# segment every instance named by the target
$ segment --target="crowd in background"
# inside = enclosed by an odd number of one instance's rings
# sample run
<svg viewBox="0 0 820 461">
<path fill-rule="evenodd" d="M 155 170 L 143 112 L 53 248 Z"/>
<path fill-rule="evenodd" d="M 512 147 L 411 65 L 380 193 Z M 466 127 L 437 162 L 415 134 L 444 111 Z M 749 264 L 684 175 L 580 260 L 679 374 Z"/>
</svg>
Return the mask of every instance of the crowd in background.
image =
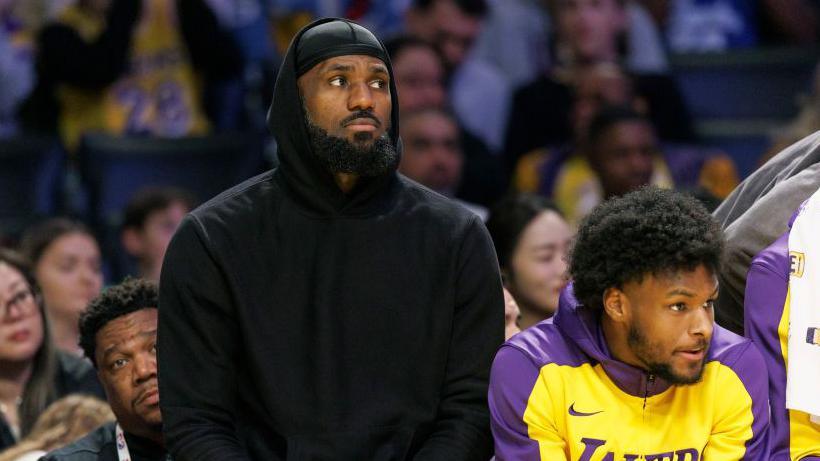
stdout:
<svg viewBox="0 0 820 461">
<path fill-rule="evenodd" d="M 522 330 L 552 315 L 565 282 L 567 248 L 579 221 L 603 200 L 651 184 L 688 190 L 713 210 L 743 178 L 736 158 L 704 141 L 677 82 L 670 56 L 686 53 L 726 53 L 772 46 L 815 48 L 820 36 L 820 2 L 809 0 L 676 0 L 176 0 L 0 0 L 0 151 L 6 140 L 45 137 L 56 140 L 69 172 L 58 191 L 62 196 L 53 216 L 36 216 L 22 229 L 0 229 L 0 243 L 15 248 L 28 260 L 43 310 L 24 334 L 38 336 L 30 350 L 0 349 L 0 364 L 25 357 L 25 377 L 0 375 L 0 388 L 17 387 L 19 401 L 1 402 L 0 451 L 22 439 L 45 441 L 37 449 L 49 451 L 84 431 L 46 435 L 35 420 L 67 421 L 58 408 L 44 412 L 48 404 L 77 390 L 103 396 L 80 358 L 78 320 L 86 306 L 103 288 L 129 274 L 157 281 L 166 246 L 185 214 L 210 197 L 198 197 L 173 182 L 142 185 L 112 223 L 92 220 L 93 196 L 70 182 L 77 174 L 87 136 L 100 133 L 126 138 L 180 138 L 239 132 L 257 138 L 267 166 L 276 166 L 275 143 L 269 136 L 266 116 L 280 59 L 293 33 L 317 16 L 343 16 L 365 24 L 384 41 L 391 58 L 399 98 L 403 149 L 399 172 L 466 206 L 486 221 L 496 249 L 504 282 L 521 312 L 512 320 Z M 770 145 L 758 153 L 760 164 L 787 146 L 820 129 L 820 77 L 806 88 L 802 107 L 793 120 L 771 133 Z M 63 403 L 69 411 L 82 402 L 94 416 L 70 419 L 98 423 L 112 419 L 110 412 L 77 400 Z M 36 293 L 22 289 L 0 313 L 22 313 L 16 306 Z M 14 254 L 0 253 L 0 280 L 7 265 L 27 274 Z"/>
</svg>

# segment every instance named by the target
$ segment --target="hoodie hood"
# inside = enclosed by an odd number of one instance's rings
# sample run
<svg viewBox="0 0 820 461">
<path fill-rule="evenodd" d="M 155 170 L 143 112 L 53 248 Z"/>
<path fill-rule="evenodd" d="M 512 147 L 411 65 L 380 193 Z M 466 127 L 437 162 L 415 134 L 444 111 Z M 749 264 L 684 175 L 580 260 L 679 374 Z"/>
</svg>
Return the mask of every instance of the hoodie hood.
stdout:
<svg viewBox="0 0 820 461">
<path fill-rule="evenodd" d="M 289 195 L 298 203 L 312 213 L 323 215 L 363 216 L 377 213 L 387 208 L 391 202 L 391 191 L 397 183 L 396 167 L 377 177 L 359 178 L 357 185 L 349 194 L 343 193 L 336 184 L 333 175 L 313 154 L 297 82 L 298 76 L 323 60 L 342 55 L 370 55 L 383 60 L 389 72 L 391 100 L 391 124 L 388 132 L 400 158 L 398 102 L 392 67 L 384 45 L 368 30 L 348 20 L 336 18 L 325 18 L 313 22 L 302 29 L 291 42 L 277 76 L 272 103 L 268 113 L 268 124 L 278 144 L 279 166 L 274 175 L 275 180 L 284 186 Z M 334 22 L 340 24 L 323 33 L 312 30 L 318 26 Z"/>
<path fill-rule="evenodd" d="M 602 365 L 604 370 L 612 381 L 624 392 L 637 397 L 649 397 L 660 393 L 671 387 L 670 383 L 657 376 L 650 375 L 644 370 L 619 361 L 612 357 L 605 340 L 601 326 L 600 315 L 592 310 L 580 304 L 574 296 L 573 284 L 569 283 L 562 291 L 559 300 L 559 307 L 552 320 L 559 330 L 586 355 Z"/>
</svg>

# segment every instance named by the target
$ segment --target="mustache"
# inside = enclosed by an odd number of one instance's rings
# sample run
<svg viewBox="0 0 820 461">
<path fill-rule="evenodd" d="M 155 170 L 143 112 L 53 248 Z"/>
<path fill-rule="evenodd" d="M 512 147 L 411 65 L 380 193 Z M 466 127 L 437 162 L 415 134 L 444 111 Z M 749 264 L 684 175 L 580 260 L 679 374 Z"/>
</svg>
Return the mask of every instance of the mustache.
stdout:
<svg viewBox="0 0 820 461">
<path fill-rule="evenodd" d="M 382 122 L 371 112 L 366 110 L 359 110 L 350 115 L 342 120 L 341 123 L 342 126 L 346 126 L 354 121 L 354 120 L 364 118 L 368 118 L 374 121 L 377 127 L 381 127 Z"/>
</svg>

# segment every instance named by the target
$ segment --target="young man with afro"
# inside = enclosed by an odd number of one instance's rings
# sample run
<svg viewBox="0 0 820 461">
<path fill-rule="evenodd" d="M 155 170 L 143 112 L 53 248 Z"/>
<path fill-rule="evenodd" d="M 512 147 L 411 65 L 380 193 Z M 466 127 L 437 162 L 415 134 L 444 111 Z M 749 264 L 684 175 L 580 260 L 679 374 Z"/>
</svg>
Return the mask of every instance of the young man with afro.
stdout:
<svg viewBox="0 0 820 461">
<path fill-rule="evenodd" d="M 498 352 L 492 368 L 489 399 L 497 460 L 531 460 L 614 461 L 644 459 L 648 461 L 768 460 L 767 430 L 769 415 L 766 370 L 762 356 L 752 343 L 714 324 L 714 301 L 718 294 L 717 275 L 724 243 L 720 229 L 704 208 L 692 198 L 673 191 L 647 187 L 600 204 L 581 224 L 568 264 L 573 281 L 562 293 L 556 315 L 510 339 Z"/>
</svg>

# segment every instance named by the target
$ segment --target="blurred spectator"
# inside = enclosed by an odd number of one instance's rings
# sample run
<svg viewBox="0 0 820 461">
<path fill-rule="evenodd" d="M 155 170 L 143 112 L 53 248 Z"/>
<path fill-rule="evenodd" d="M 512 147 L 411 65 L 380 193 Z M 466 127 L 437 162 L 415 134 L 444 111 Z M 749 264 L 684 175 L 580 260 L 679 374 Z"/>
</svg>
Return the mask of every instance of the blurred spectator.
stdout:
<svg viewBox="0 0 820 461">
<path fill-rule="evenodd" d="M 24 2 L 19 0 L 0 0 L 0 77 L 0 133 L 0 138 L 11 136 L 16 133 L 18 129 L 17 110 L 20 103 L 27 97 L 34 85 L 34 54 L 32 34 L 36 26 L 32 24 L 27 24 L 20 10 L 24 7 Z"/>
<path fill-rule="evenodd" d="M 493 66 L 472 55 L 473 46 L 487 14 L 486 0 L 415 0 L 406 12 L 406 31 L 432 44 L 440 51 L 444 61 L 448 82 L 450 104 L 459 121 L 465 128 L 483 141 L 492 152 L 501 152 L 511 90 L 505 77 Z"/>
<path fill-rule="evenodd" d="M 426 108 L 443 109 L 447 106 L 447 95 L 444 83 L 445 75 L 443 62 L 437 50 L 427 42 L 412 36 L 397 36 L 385 43 L 386 48 L 391 58 L 400 108 L 404 112 L 411 112 Z M 487 205 L 498 199 L 507 188 L 507 179 L 499 158 L 490 153 L 484 143 L 459 124 L 459 143 L 465 159 L 459 189 L 455 195 L 461 199 L 483 205 Z"/>
<path fill-rule="evenodd" d="M 393 38 L 384 43 L 391 60 L 398 93 L 399 106 L 402 112 L 410 112 L 425 108 L 441 108 L 447 105 L 447 95 L 445 85 L 445 74 L 444 67 L 441 57 L 433 46 L 421 39 L 413 36 L 402 35 Z"/>
<path fill-rule="evenodd" d="M 606 198 L 619 196 L 648 184 L 669 188 L 674 184 L 662 155 L 652 126 L 648 119 L 633 109 L 617 106 L 604 109 L 591 122 L 587 141 L 574 153 L 553 156 L 545 163 L 543 171 L 544 175 L 541 192 L 548 196 L 552 196 L 573 227 L 596 206 Z"/>
<path fill-rule="evenodd" d="M 455 195 L 461 180 L 464 158 L 459 141 L 459 135 L 457 123 L 453 117 L 440 109 L 429 108 L 401 114 L 401 135 L 403 147 L 399 171 L 410 178 L 445 196 L 452 198 L 485 220 L 487 216 L 487 209 L 479 205 L 455 199 Z"/>
<path fill-rule="evenodd" d="M 534 195 L 522 194 L 505 197 L 493 207 L 487 225 L 497 253 L 505 288 L 512 294 L 520 309 L 519 327 L 523 330 L 553 315 L 557 308 L 560 291 L 566 284 L 566 258 L 571 236 L 570 229 L 557 207 L 547 199 Z"/>
<path fill-rule="evenodd" d="M 50 403 L 65 395 L 72 393 L 89 393 L 102 397 L 102 391 L 91 367 L 86 361 L 72 355 L 57 351 L 51 339 L 48 319 L 37 286 L 26 262 L 20 255 L 8 250 L 0 249 L 0 362 L 0 451 L 13 445 L 21 438 L 28 436 L 37 419 Z"/>
<path fill-rule="evenodd" d="M 272 3 L 268 0 L 206 0 L 223 28 L 231 33 L 241 53 L 243 64 L 243 81 L 230 81 L 226 83 L 226 91 L 236 92 L 235 96 L 242 100 L 244 94 L 244 123 L 260 131 L 266 127 L 265 119 L 268 104 L 272 95 L 272 90 L 275 77 L 274 72 L 278 62 L 271 26 Z"/>
<path fill-rule="evenodd" d="M 158 296 L 155 283 L 140 279 L 127 279 L 122 283 L 110 288 L 91 304 L 81 320 L 81 342 L 85 355 L 94 364 L 116 420 L 100 427 L 81 439 L 47 455 L 43 460 L 52 461 L 75 461 L 79 460 L 110 461 L 118 459 L 122 461 L 167 461 L 171 459 L 164 446 L 157 377 L 156 349 Z"/>
<path fill-rule="evenodd" d="M 140 277 L 158 282 L 163 259 L 169 242 L 185 215 L 195 207 L 197 201 L 190 192 L 180 189 L 167 187 L 149 188 L 138 191 L 125 207 L 121 236 L 122 244 L 128 254 L 137 260 Z"/>
<path fill-rule="evenodd" d="M 511 87 L 517 88 L 530 82 L 547 73 L 551 65 L 559 65 L 558 56 L 551 56 L 556 47 L 552 42 L 555 38 L 548 5 L 550 0 L 496 0 L 491 3 L 491 12 L 476 44 L 476 54 L 487 62 L 493 64 L 506 76 Z M 669 70 L 661 36 L 647 11 L 635 1 L 625 1 L 626 18 L 624 65 L 629 71 L 639 73 L 663 73 Z"/>
<path fill-rule="evenodd" d="M 207 89 L 238 76 L 241 71 L 241 57 L 229 36 L 221 31 L 215 17 L 203 0 L 78 0 L 77 4 L 67 8 L 56 22 L 46 27 L 39 37 L 38 87 L 25 109 L 24 117 L 33 128 L 53 132 L 58 131 L 69 150 L 76 148 L 82 133 L 96 130 L 119 134 L 147 134 L 173 137 L 204 133 L 209 129 L 205 108 L 217 120 L 225 123 L 222 112 L 235 114 L 237 103 L 221 97 L 219 92 L 203 92 L 203 78 Z M 213 97 L 203 101 L 206 93 Z"/>
<path fill-rule="evenodd" d="M 533 149 L 560 145 L 572 139 L 571 119 L 565 115 L 574 112 L 574 105 L 579 97 L 578 86 L 588 68 L 606 63 L 622 68 L 625 59 L 624 50 L 626 27 L 626 13 L 621 0 L 555 0 L 552 16 L 556 18 L 556 62 L 550 75 L 544 75 L 532 83 L 516 90 L 507 129 L 505 154 L 509 168 L 513 167 L 521 155 Z M 683 99 L 674 81 L 670 76 L 661 74 L 631 73 L 630 78 L 634 94 L 643 100 L 646 112 L 652 121 L 660 138 L 665 141 L 693 141 L 694 133 Z"/>
<path fill-rule="evenodd" d="M 54 342 L 59 349 L 76 355 L 80 354 L 78 343 L 79 334 L 77 322 L 90 301 L 100 293 L 103 282 L 99 245 L 89 229 L 81 223 L 63 218 L 53 218 L 35 226 L 25 232 L 21 241 L 21 249 L 32 265 L 34 274 L 43 294 L 43 300 L 53 325 Z"/>
<path fill-rule="evenodd" d="M 515 300 L 506 288 L 504 289 L 505 313 L 505 341 L 521 331 L 517 324 L 520 313 L 520 310 Z"/>
<path fill-rule="evenodd" d="M 83 395 L 70 395 L 51 404 L 38 418 L 30 433 L 18 443 L 0 454 L 0 461 L 36 461 L 48 452 L 73 442 L 102 424 L 115 420 L 109 404 L 95 397 Z"/>
</svg>

